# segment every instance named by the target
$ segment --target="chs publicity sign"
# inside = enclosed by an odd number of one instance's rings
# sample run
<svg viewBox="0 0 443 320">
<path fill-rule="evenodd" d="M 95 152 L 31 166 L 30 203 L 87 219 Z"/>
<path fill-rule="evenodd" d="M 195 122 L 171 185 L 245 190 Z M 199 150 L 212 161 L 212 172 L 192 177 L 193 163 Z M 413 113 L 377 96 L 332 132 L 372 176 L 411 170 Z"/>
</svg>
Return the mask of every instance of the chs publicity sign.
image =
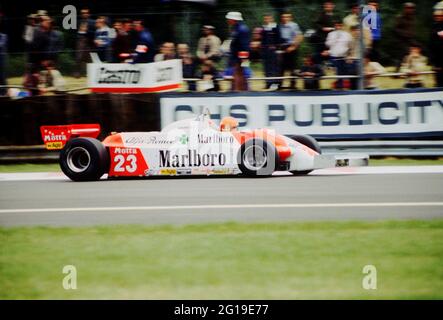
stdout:
<svg viewBox="0 0 443 320">
<path fill-rule="evenodd" d="M 182 64 L 180 59 L 171 60 L 153 63 L 141 64 L 107 63 L 94 63 L 88 64 L 87 72 L 88 80 L 88 86 L 92 92 L 129 93 L 157 92 L 170 91 L 179 89 L 182 82 Z"/>
<path fill-rule="evenodd" d="M 227 115 L 237 118 L 242 128 L 271 128 L 286 135 L 302 133 L 326 139 L 343 138 L 368 138 L 421 137 L 443 136 L 443 90 L 429 89 L 412 91 L 382 91 L 365 93 L 352 93 L 346 94 L 333 92 L 308 95 L 304 94 L 262 94 L 202 96 L 163 95 L 161 99 L 161 123 L 163 127 L 174 121 L 195 116 L 208 108 L 212 118 L 216 121 Z"/>
</svg>

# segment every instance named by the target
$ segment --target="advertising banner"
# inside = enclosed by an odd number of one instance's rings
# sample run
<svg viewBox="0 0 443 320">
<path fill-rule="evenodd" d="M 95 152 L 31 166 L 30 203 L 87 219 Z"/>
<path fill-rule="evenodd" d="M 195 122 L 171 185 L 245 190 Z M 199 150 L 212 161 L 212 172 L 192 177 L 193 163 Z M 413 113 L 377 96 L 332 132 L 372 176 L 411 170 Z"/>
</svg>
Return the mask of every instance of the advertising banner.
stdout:
<svg viewBox="0 0 443 320">
<path fill-rule="evenodd" d="M 182 61 L 177 59 L 159 62 L 142 64 L 110 63 L 92 63 L 88 64 L 87 69 L 88 86 L 92 92 L 127 93 L 136 93 L 159 92 L 176 90 L 180 88 L 182 81 Z"/>
<path fill-rule="evenodd" d="M 362 92 L 274 93 L 162 94 L 160 99 L 161 109 L 161 124 L 162 128 L 172 122 L 186 118 L 193 117 L 208 109 L 213 119 L 217 121 L 226 116 L 232 116 L 238 119 L 241 128 L 247 129 L 262 128 L 266 127 L 277 130 L 280 134 L 309 134 L 321 139 L 353 139 L 443 137 L 443 89 L 418 89 L 416 90 L 397 90 Z"/>
</svg>

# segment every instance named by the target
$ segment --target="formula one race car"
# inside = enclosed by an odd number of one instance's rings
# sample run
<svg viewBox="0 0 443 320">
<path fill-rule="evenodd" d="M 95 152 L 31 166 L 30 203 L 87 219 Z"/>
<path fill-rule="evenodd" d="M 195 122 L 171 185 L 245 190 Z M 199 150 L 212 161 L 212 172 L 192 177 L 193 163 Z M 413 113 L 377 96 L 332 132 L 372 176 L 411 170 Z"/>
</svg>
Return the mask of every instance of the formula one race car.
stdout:
<svg viewBox="0 0 443 320">
<path fill-rule="evenodd" d="M 85 125 L 46 126 L 41 127 L 41 133 L 47 149 L 60 149 L 60 165 L 63 172 L 73 181 L 88 181 L 99 180 L 105 173 L 110 177 L 140 177 L 165 175 L 169 176 L 184 175 L 231 175 L 242 174 L 248 176 L 270 176 L 276 171 L 288 171 L 296 175 L 305 175 L 316 169 L 349 166 L 364 166 L 368 164 L 368 156 L 336 155 L 322 155 L 320 147 L 315 139 L 306 135 L 298 135 L 290 137 L 280 135 L 269 129 L 260 129 L 244 131 L 238 131 L 235 119 L 227 117 L 227 123 L 222 123 L 220 128 L 215 125 L 209 114 L 202 114 L 195 118 L 177 121 L 167 126 L 160 132 L 130 132 L 114 133 L 108 136 L 101 142 L 96 139 L 100 132 L 100 125 Z"/>
</svg>

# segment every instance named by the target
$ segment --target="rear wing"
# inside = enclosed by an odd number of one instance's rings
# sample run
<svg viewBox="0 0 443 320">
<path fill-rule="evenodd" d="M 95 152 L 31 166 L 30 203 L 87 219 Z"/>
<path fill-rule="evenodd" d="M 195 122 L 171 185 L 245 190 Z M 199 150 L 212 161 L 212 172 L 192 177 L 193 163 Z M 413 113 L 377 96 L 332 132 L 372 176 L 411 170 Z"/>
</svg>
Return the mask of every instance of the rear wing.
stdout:
<svg viewBox="0 0 443 320">
<path fill-rule="evenodd" d="M 81 137 L 86 137 L 97 138 L 100 133 L 101 129 L 99 124 L 74 124 L 70 125 L 44 126 L 40 127 L 40 129 L 42 138 L 45 145 L 48 150 L 55 150 L 62 149 L 68 140 L 72 138 Z"/>
</svg>

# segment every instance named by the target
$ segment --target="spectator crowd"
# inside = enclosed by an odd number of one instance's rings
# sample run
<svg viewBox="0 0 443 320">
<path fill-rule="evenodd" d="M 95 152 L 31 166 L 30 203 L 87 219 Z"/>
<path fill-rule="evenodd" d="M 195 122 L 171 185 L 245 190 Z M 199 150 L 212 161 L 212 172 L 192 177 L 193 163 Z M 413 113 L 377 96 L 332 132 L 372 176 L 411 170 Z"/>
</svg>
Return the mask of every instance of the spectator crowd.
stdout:
<svg viewBox="0 0 443 320">
<path fill-rule="evenodd" d="M 372 16 L 370 24 L 363 24 L 363 33 L 360 29 L 360 7 L 356 3 L 349 8 L 349 14 L 342 18 L 337 14 L 333 1 L 324 1 L 313 30 L 303 30 L 297 22 L 297 12 L 284 11 L 276 22 L 273 13 L 264 14 L 261 26 L 250 29 L 240 12 L 230 12 L 225 15 L 231 36 L 224 41 L 220 39 L 214 26 L 205 24 L 194 55 L 187 43 L 164 42 L 159 45 L 155 43 L 154 37 L 141 19 L 118 19 L 111 21 L 107 16 L 99 16 L 93 19 L 88 8 L 83 8 L 80 13 L 76 38 L 75 59 L 77 67 L 76 78 L 86 73 L 86 64 L 91 61 L 92 52 L 103 62 L 122 63 L 145 63 L 176 59 L 182 59 L 184 79 L 188 79 L 188 89 L 207 91 L 219 91 L 218 78 L 232 79 L 232 90 L 242 91 L 249 89 L 248 78 L 253 77 L 250 62 L 261 62 L 266 80 L 266 89 L 271 90 L 289 89 L 282 85 L 288 82 L 290 89 L 297 89 L 297 78 L 302 78 L 305 90 L 319 90 L 321 78 L 329 68 L 335 70 L 337 78 L 332 87 L 339 90 L 358 88 L 358 75 L 361 66 L 364 73 L 364 87 L 369 90 L 378 88 L 377 77 L 387 72 L 379 62 L 383 25 L 378 1 L 370 1 L 366 4 L 376 14 Z M 396 69 L 405 79 L 405 88 L 416 88 L 424 86 L 422 71 L 429 70 L 429 62 L 435 70 L 437 87 L 443 87 L 443 2 L 437 3 L 433 9 L 434 22 L 428 51 L 429 59 L 423 55 L 423 47 L 417 40 L 415 21 L 415 3 L 406 2 L 395 22 Z M 65 81 L 58 70 L 59 54 L 64 50 L 63 35 L 46 11 L 40 9 L 37 13 L 29 15 L 23 35 L 25 44 L 27 66 L 24 84 L 33 95 L 47 92 L 65 90 Z M 7 37 L 0 33 L 0 64 L 4 63 Z M 308 47 L 311 54 L 301 57 L 301 45 Z M 3 70 L 0 74 L 0 80 L 4 84 L 6 80 Z M 361 56 L 365 59 L 360 67 Z M 286 76 L 289 81 L 283 81 Z M 300 59 L 301 65 L 296 64 Z"/>
</svg>

